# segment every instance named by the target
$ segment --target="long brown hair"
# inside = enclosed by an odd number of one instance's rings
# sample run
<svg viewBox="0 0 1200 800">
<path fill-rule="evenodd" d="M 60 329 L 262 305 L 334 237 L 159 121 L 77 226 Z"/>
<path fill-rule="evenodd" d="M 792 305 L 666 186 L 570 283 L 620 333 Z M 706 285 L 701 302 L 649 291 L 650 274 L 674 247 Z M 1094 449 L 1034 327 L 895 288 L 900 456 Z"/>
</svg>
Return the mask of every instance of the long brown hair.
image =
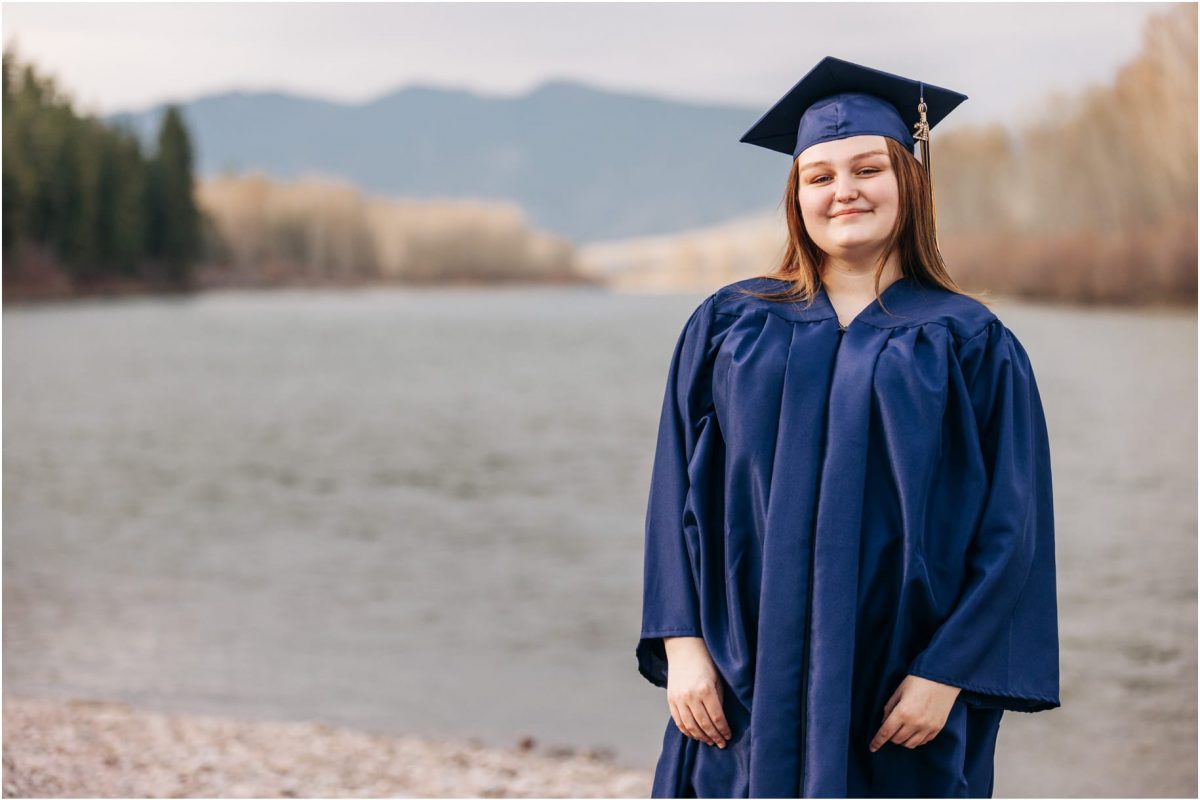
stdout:
<svg viewBox="0 0 1200 800">
<path fill-rule="evenodd" d="M 935 213 L 930 181 L 925 169 L 912 153 L 894 139 L 884 136 L 889 157 L 897 178 L 899 193 L 899 207 L 895 225 L 880 256 L 875 273 L 875 292 L 879 295 L 879 283 L 883 268 L 893 251 L 899 252 L 901 274 L 924 283 L 969 296 L 975 296 L 959 288 L 947 271 L 937 244 Z M 799 158 L 793 160 L 783 201 L 786 211 L 789 240 L 781 260 L 775 270 L 759 277 L 787 281 L 792 285 L 780 292 L 757 292 L 742 288 L 744 294 L 775 301 L 812 301 L 821 285 L 821 268 L 825 254 L 812 239 L 804 224 L 798 197 L 799 185 Z"/>
</svg>

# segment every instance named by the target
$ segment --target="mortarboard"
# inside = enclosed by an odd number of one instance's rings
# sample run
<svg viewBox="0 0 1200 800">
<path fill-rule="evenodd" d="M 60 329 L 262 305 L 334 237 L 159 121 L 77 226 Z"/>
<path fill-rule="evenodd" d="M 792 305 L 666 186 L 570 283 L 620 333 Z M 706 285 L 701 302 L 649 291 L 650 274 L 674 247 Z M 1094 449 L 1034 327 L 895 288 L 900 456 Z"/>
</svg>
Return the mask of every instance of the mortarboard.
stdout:
<svg viewBox="0 0 1200 800">
<path fill-rule="evenodd" d="M 793 159 L 813 144 L 858 135 L 882 135 L 896 140 L 911 151 L 918 140 L 922 146 L 921 159 L 928 173 L 930 168 L 929 149 L 929 131 L 968 96 L 954 91 L 827 56 L 814 67 L 760 118 L 739 141 L 791 155 Z"/>
</svg>

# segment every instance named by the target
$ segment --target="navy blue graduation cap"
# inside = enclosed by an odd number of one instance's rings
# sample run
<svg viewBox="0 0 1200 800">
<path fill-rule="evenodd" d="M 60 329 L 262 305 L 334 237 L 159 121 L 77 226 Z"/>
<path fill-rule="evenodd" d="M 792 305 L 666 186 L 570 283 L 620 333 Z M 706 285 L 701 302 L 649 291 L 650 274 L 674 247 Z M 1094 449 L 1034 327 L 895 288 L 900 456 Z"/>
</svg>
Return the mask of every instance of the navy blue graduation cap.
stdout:
<svg viewBox="0 0 1200 800">
<path fill-rule="evenodd" d="M 881 135 L 894 139 L 912 151 L 917 140 L 922 144 L 921 161 L 929 171 L 929 131 L 968 97 L 964 94 L 828 56 L 814 67 L 778 101 L 742 136 L 741 141 L 797 157 L 812 144 L 859 135 Z"/>
</svg>

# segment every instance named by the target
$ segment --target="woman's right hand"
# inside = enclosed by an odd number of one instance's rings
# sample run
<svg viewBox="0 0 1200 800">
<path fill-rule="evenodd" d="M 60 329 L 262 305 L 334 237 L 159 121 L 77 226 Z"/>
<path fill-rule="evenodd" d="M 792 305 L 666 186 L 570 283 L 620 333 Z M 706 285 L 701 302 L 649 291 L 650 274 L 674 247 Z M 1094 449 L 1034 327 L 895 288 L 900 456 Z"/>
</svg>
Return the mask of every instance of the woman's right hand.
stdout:
<svg viewBox="0 0 1200 800">
<path fill-rule="evenodd" d="M 668 664 L 667 698 L 673 720 L 681 732 L 692 738 L 723 749 L 732 735 L 723 710 L 723 686 L 703 639 L 699 637 L 666 637 L 664 641 Z"/>
</svg>

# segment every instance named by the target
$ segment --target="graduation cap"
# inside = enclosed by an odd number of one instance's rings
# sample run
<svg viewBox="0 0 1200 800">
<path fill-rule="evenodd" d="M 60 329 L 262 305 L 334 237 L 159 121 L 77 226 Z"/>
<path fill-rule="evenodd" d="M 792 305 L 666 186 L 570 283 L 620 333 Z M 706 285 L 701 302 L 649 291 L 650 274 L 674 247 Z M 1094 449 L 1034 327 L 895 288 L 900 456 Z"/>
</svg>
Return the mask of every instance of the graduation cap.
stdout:
<svg viewBox="0 0 1200 800">
<path fill-rule="evenodd" d="M 880 135 L 895 139 L 912 152 L 916 141 L 921 142 L 921 160 L 928 174 L 930 169 L 929 131 L 968 97 L 964 94 L 828 56 L 814 67 L 778 101 L 742 136 L 741 141 L 797 157 L 812 144 L 859 135 Z"/>
</svg>

